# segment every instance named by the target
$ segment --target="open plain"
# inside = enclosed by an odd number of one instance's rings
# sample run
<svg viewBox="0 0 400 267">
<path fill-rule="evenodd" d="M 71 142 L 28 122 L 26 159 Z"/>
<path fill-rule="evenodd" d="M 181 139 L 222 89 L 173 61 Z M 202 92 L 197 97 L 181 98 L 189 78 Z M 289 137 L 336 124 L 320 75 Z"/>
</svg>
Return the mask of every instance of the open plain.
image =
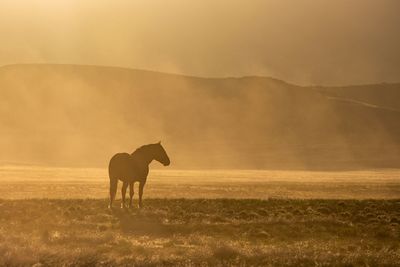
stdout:
<svg viewBox="0 0 400 267">
<path fill-rule="evenodd" d="M 101 169 L 52 168 L 11 166 L 3 166 L 0 171 L 0 266 L 47 266 L 62 265 L 85 266 L 180 266 L 260 266 L 397 266 L 400 261 L 400 195 L 399 170 L 336 172 L 274 171 L 167 171 L 155 170 L 151 172 L 144 194 L 144 208 L 120 209 L 118 198 L 112 211 L 107 208 L 108 180 L 106 171 Z"/>
</svg>

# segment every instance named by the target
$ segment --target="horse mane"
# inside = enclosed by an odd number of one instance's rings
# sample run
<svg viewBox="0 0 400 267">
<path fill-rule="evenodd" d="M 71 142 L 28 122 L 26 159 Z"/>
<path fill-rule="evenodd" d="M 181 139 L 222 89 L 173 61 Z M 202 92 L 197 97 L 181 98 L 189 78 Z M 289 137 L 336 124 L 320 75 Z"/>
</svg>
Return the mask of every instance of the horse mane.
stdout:
<svg viewBox="0 0 400 267">
<path fill-rule="evenodd" d="M 132 153 L 131 152 L 131 156 L 137 155 L 143 152 L 143 150 L 145 150 L 149 148 L 151 146 L 155 144 L 146 144 L 148 145 L 144 145 L 138 148 Z"/>
</svg>

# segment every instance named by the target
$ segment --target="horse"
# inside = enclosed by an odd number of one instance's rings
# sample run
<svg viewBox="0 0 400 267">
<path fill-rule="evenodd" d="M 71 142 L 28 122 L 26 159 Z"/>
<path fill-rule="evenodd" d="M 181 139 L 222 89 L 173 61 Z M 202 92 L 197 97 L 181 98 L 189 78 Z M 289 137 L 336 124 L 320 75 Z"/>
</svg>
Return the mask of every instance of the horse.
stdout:
<svg viewBox="0 0 400 267">
<path fill-rule="evenodd" d="M 166 166 L 170 165 L 170 160 L 165 150 L 161 144 L 161 142 L 157 142 L 159 143 L 144 145 L 138 148 L 132 154 L 124 153 L 116 153 L 111 159 L 109 163 L 110 194 L 109 208 L 111 208 L 116 194 L 119 179 L 123 182 L 121 191 L 122 195 L 122 199 L 121 208 L 125 208 L 125 195 L 129 184 L 130 189 L 130 198 L 129 207 L 132 207 L 132 201 L 134 193 L 134 187 L 133 189 L 134 182 L 139 182 L 139 208 L 142 208 L 142 201 L 143 189 L 146 182 L 149 171 L 149 164 L 154 160 L 155 160 Z"/>
</svg>

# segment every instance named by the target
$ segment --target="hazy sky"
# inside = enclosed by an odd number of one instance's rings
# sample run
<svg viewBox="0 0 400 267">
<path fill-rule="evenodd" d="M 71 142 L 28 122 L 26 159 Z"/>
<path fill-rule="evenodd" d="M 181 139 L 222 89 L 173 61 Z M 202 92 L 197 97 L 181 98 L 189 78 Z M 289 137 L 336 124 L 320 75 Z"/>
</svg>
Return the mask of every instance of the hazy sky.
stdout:
<svg viewBox="0 0 400 267">
<path fill-rule="evenodd" d="M 300 84 L 345 84 L 385 82 L 400 82 L 400 0 L 394 0 L 189 0 L 84 0 L 0 0 L 0 65 L 19 63 L 62 63 L 108 65 L 188 74 L 202 76 L 224 76 L 265 75 Z"/>
</svg>

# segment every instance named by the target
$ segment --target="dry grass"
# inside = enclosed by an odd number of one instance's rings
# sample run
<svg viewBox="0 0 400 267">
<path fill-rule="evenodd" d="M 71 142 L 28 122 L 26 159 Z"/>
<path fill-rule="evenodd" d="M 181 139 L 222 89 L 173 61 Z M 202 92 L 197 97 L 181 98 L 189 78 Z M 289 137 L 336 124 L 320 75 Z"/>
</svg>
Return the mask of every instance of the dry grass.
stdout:
<svg viewBox="0 0 400 267">
<path fill-rule="evenodd" d="M 400 170 L 387 170 L 327 172 L 295 171 L 263 171 L 241 170 L 207 171 L 151 170 L 145 190 L 145 197 L 160 198 L 249 198 L 266 199 L 270 198 L 333 199 L 383 199 L 398 198 L 400 194 Z M 41 198 L 67 199 L 72 198 L 108 198 L 108 175 L 106 169 L 74 168 L 55 168 L 12 166 L 1 166 L 0 171 L 0 197 L 8 199 Z"/>
<path fill-rule="evenodd" d="M 107 209 L 108 181 L 106 169 L 45 168 L 39 167 L 3 166 L 0 171 L 0 266 L 220 266 L 396 266 L 400 261 L 400 170 L 337 172 L 269 171 L 152 171 L 145 189 L 145 209 L 122 210 L 117 208 L 111 211 Z"/>
<path fill-rule="evenodd" d="M 146 199 L 144 209 L 121 210 L 116 208 L 111 211 L 106 208 L 108 202 L 104 199 L 71 199 L 67 200 L 47 199 L 33 199 L 29 200 L 0 200 L 0 265 L 13 266 L 52 266 L 56 265 L 99 266 L 129 265 L 162 266 L 221 266 L 232 265 L 253 266 L 257 265 L 270 266 L 395 266 L 400 262 L 400 200 L 295 200 L 271 199 L 267 200 L 239 199 Z"/>
</svg>

